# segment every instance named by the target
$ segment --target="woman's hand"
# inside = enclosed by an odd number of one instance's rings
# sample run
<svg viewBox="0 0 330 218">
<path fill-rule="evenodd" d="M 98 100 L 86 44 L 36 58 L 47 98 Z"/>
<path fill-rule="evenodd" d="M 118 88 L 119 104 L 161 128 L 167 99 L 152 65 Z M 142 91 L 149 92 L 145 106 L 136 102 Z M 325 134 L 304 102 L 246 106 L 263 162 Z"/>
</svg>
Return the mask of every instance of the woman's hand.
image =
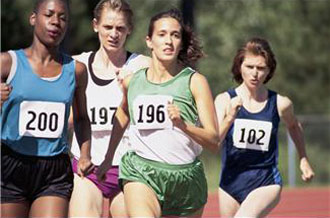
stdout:
<svg viewBox="0 0 330 218">
<path fill-rule="evenodd" d="M 243 102 L 241 98 L 242 97 L 237 96 L 235 97 L 230 100 L 230 104 L 228 106 L 226 115 L 228 120 L 229 118 L 232 122 L 235 119 L 238 112 L 240 108 L 243 104 Z"/>
<path fill-rule="evenodd" d="M 170 118 L 173 123 L 173 125 L 181 129 L 185 127 L 185 124 L 181 117 L 181 115 L 180 108 L 176 105 L 170 102 L 168 102 L 167 109 L 169 118 Z"/>
<path fill-rule="evenodd" d="M 310 164 L 309 163 L 308 159 L 305 157 L 303 157 L 300 161 L 300 169 L 302 173 L 302 175 L 301 176 L 303 181 L 308 182 L 312 180 L 314 176 L 315 175 L 313 170 Z"/>
<path fill-rule="evenodd" d="M 2 108 L 2 104 L 9 98 L 10 93 L 12 89 L 11 86 L 5 83 L 1 83 L 1 101 L 0 105 Z"/>
<path fill-rule="evenodd" d="M 80 177 L 84 177 L 91 173 L 94 168 L 94 166 L 91 161 L 91 158 L 89 157 L 80 157 L 78 163 L 77 168 L 77 172 Z"/>
<path fill-rule="evenodd" d="M 112 165 L 111 162 L 110 162 L 105 159 L 98 168 L 96 173 L 97 177 L 97 179 L 101 182 L 102 182 L 106 179 L 106 175 L 107 171 L 111 168 Z"/>
</svg>

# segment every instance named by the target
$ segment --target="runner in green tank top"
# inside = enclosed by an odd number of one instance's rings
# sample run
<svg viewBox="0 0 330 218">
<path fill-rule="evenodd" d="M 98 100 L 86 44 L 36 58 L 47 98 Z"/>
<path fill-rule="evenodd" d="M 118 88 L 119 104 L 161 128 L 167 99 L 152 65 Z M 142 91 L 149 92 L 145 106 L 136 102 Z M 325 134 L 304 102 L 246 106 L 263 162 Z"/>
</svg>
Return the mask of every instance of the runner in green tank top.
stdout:
<svg viewBox="0 0 330 218">
<path fill-rule="evenodd" d="M 113 130 L 106 158 L 99 168 L 97 173 L 100 180 L 104 179 L 106 171 L 110 168 L 114 152 L 126 128 L 130 122 L 130 139 L 132 147 L 132 151 L 123 156 L 120 166 L 120 184 L 123 189 L 127 212 L 129 216 L 144 216 L 149 217 L 172 216 L 201 216 L 207 199 L 207 188 L 203 165 L 198 159 L 203 147 L 210 149 L 217 149 L 218 140 L 215 110 L 211 93 L 208 83 L 205 77 L 191 68 L 203 55 L 201 48 L 192 31 L 183 24 L 181 13 L 177 10 L 173 9 L 154 16 L 150 21 L 148 34 L 146 42 L 151 51 L 152 57 L 151 67 L 140 71 L 124 79 L 123 84 L 124 97 L 121 105 L 117 110 L 114 121 Z"/>
</svg>

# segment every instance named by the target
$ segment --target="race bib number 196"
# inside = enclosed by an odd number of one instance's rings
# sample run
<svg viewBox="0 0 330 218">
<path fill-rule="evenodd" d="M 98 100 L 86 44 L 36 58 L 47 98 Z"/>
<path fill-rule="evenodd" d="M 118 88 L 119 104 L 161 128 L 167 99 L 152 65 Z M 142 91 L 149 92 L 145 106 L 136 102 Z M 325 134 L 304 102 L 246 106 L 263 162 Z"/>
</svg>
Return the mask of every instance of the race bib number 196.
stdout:
<svg viewBox="0 0 330 218">
<path fill-rule="evenodd" d="M 271 134 L 272 127 L 272 123 L 267 121 L 252 120 L 246 119 L 235 119 L 234 126 L 234 131 L 233 136 L 234 146 L 238 148 L 247 149 L 266 151 L 270 150 L 269 149 L 269 145 Z"/>
<path fill-rule="evenodd" d="M 65 103 L 52 102 L 30 101 L 24 101 L 20 104 L 19 123 L 19 136 L 26 136 L 46 138 L 57 138 L 61 137 L 64 125 L 65 109 Z"/>
<path fill-rule="evenodd" d="M 139 129 L 159 129 L 172 128 L 174 123 L 169 119 L 167 109 L 168 102 L 172 102 L 173 98 L 172 96 L 162 95 L 142 95 L 134 98 L 133 107 L 134 119 L 136 127 Z"/>
</svg>

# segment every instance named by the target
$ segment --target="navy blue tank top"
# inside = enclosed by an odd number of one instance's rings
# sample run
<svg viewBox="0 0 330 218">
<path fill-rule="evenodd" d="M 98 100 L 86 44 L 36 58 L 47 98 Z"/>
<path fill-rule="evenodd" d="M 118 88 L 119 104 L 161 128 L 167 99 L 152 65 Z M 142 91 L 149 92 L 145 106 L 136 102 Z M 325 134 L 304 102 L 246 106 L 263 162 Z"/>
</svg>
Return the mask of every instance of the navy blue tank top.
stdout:
<svg viewBox="0 0 330 218">
<path fill-rule="evenodd" d="M 278 157 L 278 139 L 277 135 L 280 119 L 277 108 L 277 93 L 268 89 L 268 99 L 264 108 L 260 111 L 255 113 L 251 113 L 242 106 L 239 111 L 225 138 L 222 150 L 222 168 L 241 168 L 243 169 L 276 166 Z M 238 95 L 234 89 L 229 89 L 228 92 L 231 98 L 232 98 Z"/>
</svg>

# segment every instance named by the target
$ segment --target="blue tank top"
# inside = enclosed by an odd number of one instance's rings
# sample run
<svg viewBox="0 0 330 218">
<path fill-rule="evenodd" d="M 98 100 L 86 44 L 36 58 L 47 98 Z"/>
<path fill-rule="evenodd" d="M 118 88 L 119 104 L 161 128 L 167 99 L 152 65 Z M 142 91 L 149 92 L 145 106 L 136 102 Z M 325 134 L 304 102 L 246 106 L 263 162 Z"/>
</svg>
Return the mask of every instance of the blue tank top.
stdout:
<svg viewBox="0 0 330 218">
<path fill-rule="evenodd" d="M 40 78 L 33 70 L 23 50 L 16 50 L 17 66 L 15 74 L 9 83 L 13 88 L 8 100 L 2 105 L 2 113 L 0 117 L 2 131 L 1 138 L 2 142 L 15 151 L 21 154 L 33 156 L 53 156 L 68 151 L 67 132 L 67 124 L 75 88 L 75 61 L 69 56 L 62 54 L 62 71 L 58 78 L 51 81 Z"/>
<path fill-rule="evenodd" d="M 277 93 L 270 90 L 268 90 L 268 99 L 266 105 L 260 112 L 254 113 L 249 112 L 242 106 L 238 112 L 234 122 L 231 126 L 225 138 L 224 145 L 222 149 L 222 168 L 239 168 L 243 169 L 276 166 L 278 157 L 278 139 L 277 135 L 280 119 L 277 108 Z M 229 89 L 228 92 L 231 98 L 232 98 L 238 95 L 234 89 Z"/>
</svg>

